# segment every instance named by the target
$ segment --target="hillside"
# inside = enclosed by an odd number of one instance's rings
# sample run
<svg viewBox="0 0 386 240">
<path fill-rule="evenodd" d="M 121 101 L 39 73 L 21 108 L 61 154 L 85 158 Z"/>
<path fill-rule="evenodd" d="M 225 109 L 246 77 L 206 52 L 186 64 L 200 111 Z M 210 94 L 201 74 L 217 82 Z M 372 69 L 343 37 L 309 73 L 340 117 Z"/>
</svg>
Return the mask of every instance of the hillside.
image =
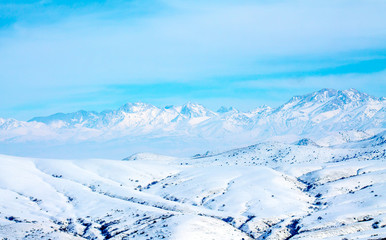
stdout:
<svg viewBox="0 0 386 240">
<path fill-rule="evenodd" d="M 76 160 L 40 159 L 13 157 L 0 155 L 0 189 L 1 193 L 0 210 L 0 236 L 9 239 L 197 239 L 378 239 L 386 238 L 386 145 L 351 148 L 326 147 L 268 142 L 197 158 L 180 158 L 144 153 L 133 155 L 123 160 L 110 160 L 98 159 Z"/>
</svg>

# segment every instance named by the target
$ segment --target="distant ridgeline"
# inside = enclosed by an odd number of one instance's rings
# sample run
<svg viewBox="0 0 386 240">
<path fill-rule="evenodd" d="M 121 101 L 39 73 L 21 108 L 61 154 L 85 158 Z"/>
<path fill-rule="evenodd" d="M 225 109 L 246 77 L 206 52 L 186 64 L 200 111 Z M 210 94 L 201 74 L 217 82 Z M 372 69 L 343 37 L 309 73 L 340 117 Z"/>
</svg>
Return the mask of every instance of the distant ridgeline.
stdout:
<svg viewBox="0 0 386 240">
<path fill-rule="evenodd" d="M 149 104 L 141 103 L 128 103 L 117 109 L 100 112 L 88 111 L 80 111 L 72 113 L 58 113 L 45 117 L 36 117 L 26 122 L 13 119 L 0 119 L 0 141 L 7 144 L 16 143 L 32 143 L 45 142 L 60 144 L 91 142 L 127 142 L 147 145 L 161 149 L 173 147 L 170 143 L 180 142 L 180 147 L 189 146 L 199 146 L 198 142 L 202 142 L 206 149 L 201 146 L 195 149 L 206 150 L 211 150 L 222 144 L 232 147 L 270 140 L 274 141 L 295 142 L 299 140 L 298 144 L 310 144 L 324 146 L 330 146 L 370 138 L 386 129 L 386 98 L 377 98 L 353 89 L 340 91 L 331 89 L 324 89 L 302 96 L 295 96 L 286 103 L 276 108 L 271 108 L 267 106 L 260 107 L 248 112 L 242 112 L 233 108 L 222 107 L 217 111 L 212 111 L 199 104 L 189 103 L 182 106 L 170 106 L 159 108 Z M 213 144 L 207 146 L 204 142 Z"/>
</svg>

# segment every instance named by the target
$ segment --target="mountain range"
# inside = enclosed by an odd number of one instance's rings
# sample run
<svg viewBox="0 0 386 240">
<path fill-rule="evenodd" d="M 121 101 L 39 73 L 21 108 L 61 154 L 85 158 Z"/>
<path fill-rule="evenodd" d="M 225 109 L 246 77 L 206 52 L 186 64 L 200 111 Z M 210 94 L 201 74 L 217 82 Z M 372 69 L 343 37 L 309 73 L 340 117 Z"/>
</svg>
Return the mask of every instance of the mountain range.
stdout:
<svg viewBox="0 0 386 240">
<path fill-rule="evenodd" d="M 386 129 L 386 98 L 377 98 L 354 89 L 342 90 L 324 89 L 301 96 L 296 96 L 277 108 L 263 106 L 247 112 L 243 112 L 231 107 L 222 107 L 217 111 L 212 111 L 199 104 L 189 102 L 182 106 L 168 106 L 161 108 L 145 103 L 128 103 L 115 110 L 108 110 L 100 112 L 90 111 L 79 111 L 71 113 L 57 113 L 49 116 L 35 117 L 28 121 L 20 121 L 13 119 L 0 119 L 0 138 L 1 144 L 13 144 L 46 142 L 59 144 L 68 144 L 112 142 L 119 142 L 123 146 L 125 141 L 133 145 L 146 142 L 154 147 L 155 143 L 162 150 L 167 149 L 170 142 L 180 144 L 184 146 L 194 146 L 198 142 L 210 144 L 200 144 L 211 149 L 205 149 L 201 146 L 195 147 L 191 151 L 222 150 L 262 141 L 271 140 L 285 142 L 294 142 L 304 138 L 309 138 L 317 144 L 323 146 L 330 146 L 368 138 Z M 169 154 L 175 154 L 175 152 L 165 152 Z"/>
</svg>

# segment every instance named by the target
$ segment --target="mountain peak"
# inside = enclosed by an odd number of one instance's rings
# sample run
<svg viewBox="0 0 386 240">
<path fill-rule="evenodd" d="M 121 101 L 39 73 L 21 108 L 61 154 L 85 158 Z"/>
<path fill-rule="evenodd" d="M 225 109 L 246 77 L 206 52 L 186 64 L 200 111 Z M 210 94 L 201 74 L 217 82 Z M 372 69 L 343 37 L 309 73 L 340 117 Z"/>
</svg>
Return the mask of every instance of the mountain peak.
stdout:
<svg viewBox="0 0 386 240">
<path fill-rule="evenodd" d="M 297 109 L 307 108 L 312 106 L 316 107 L 317 105 L 321 106 L 320 110 L 323 112 L 339 109 L 345 108 L 349 104 L 353 104 L 356 106 L 362 105 L 370 99 L 375 100 L 381 100 L 359 91 L 353 88 L 345 90 L 338 90 L 327 88 L 325 88 L 318 91 L 309 94 L 297 96 L 292 97 L 289 101 L 281 106 L 274 111 L 277 112 L 284 110 L 287 111 L 291 111 Z"/>
<path fill-rule="evenodd" d="M 309 94 L 296 96 L 292 97 L 289 102 L 285 103 L 287 104 L 289 103 L 300 102 L 298 103 L 305 102 L 324 102 L 333 99 L 348 100 L 353 101 L 362 100 L 370 97 L 370 96 L 357 90 L 353 88 L 352 88 L 345 90 L 338 90 L 326 88 L 320 90 Z"/>
<path fill-rule="evenodd" d="M 181 107 L 186 108 L 192 108 L 190 109 L 195 108 L 205 108 L 204 106 L 198 103 L 192 102 L 190 101 L 186 103 Z"/>
<path fill-rule="evenodd" d="M 156 107 L 150 104 L 145 103 L 141 102 L 137 102 L 133 103 L 127 103 L 119 108 L 120 111 L 131 113 L 138 112 L 153 108 L 157 108 Z"/>
<path fill-rule="evenodd" d="M 350 99 L 352 101 L 365 100 L 363 99 L 371 98 L 368 94 L 364 93 L 361 92 L 353 88 L 350 88 L 350 89 L 339 91 L 339 94 L 344 97 Z"/>
<path fill-rule="evenodd" d="M 313 93 L 308 95 L 304 95 L 305 97 L 308 96 L 315 96 L 315 99 L 323 99 L 336 97 L 337 98 L 345 98 L 349 99 L 353 101 L 365 99 L 371 97 L 367 94 L 361 92 L 354 88 L 350 88 L 345 90 L 338 90 L 325 88 Z"/>
<path fill-rule="evenodd" d="M 307 95 L 304 95 L 303 98 L 304 99 L 307 101 L 319 102 L 323 102 L 330 98 L 335 97 L 338 95 L 339 91 L 334 89 L 325 88 Z"/>
<path fill-rule="evenodd" d="M 189 102 L 182 106 L 181 110 L 181 114 L 191 118 L 192 117 L 196 117 L 211 116 L 215 114 L 211 111 L 207 109 L 202 105 L 195 103 Z"/>
</svg>

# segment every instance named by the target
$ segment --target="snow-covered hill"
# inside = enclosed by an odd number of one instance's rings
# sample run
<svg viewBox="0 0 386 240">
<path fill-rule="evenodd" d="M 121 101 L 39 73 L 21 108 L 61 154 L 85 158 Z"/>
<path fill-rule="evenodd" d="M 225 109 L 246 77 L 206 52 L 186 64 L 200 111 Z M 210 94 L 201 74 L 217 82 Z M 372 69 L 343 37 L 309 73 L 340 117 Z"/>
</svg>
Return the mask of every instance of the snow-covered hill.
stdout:
<svg viewBox="0 0 386 240">
<path fill-rule="evenodd" d="M 216 113 L 198 104 L 188 103 L 182 106 L 169 106 L 162 108 L 143 103 L 129 103 L 115 110 L 96 112 L 79 111 L 74 113 L 59 113 L 46 117 L 36 117 L 27 122 L 10 119 L 0 119 L 0 152 L 8 154 L 17 154 L 16 149 L 25 148 L 26 156 L 61 157 L 82 157 L 79 152 L 88 152 L 87 157 L 112 156 L 104 153 L 113 151 L 119 154 L 112 157 L 118 157 L 130 148 L 128 152 L 149 151 L 175 155 L 191 154 L 208 150 L 219 151 L 269 140 L 291 143 L 306 138 L 321 146 L 330 146 L 365 139 L 386 130 L 386 99 L 373 97 L 353 89 L 340 91 L 331 89 L 324 89 L 307 95 L 294 97 L 278 108 L 263 106 L 249 112 L 241 112 L 236 109 L 222 107 Z M 175 149 L 183 149 L 183 154 Z M 57 155 L 42 153 L 60 153 Z M 77 151 L 77 146 L 83 150 Z M 72 146 L 66 150 L 65 146 Z"/>
<path fill-rule="evenodd" d="M 81 160 L 69 160 L 25 158 L 0 155 L 0 238 L 9 239 L 241 239 L 386 239 L 386 144 L 374 144 L 362 145 L 367 141 L 361 141 L 358 148 L 323 147 L 313 144 L 289 144 L 273 142 L 261 143 L 220 153 L 209 153 L 191 158 L 180 158 L 144 153 L 136 154 L 122 160 L 87 159 Z M 370 144 L 375 139 L 368 139 Z"/>
</svg>

